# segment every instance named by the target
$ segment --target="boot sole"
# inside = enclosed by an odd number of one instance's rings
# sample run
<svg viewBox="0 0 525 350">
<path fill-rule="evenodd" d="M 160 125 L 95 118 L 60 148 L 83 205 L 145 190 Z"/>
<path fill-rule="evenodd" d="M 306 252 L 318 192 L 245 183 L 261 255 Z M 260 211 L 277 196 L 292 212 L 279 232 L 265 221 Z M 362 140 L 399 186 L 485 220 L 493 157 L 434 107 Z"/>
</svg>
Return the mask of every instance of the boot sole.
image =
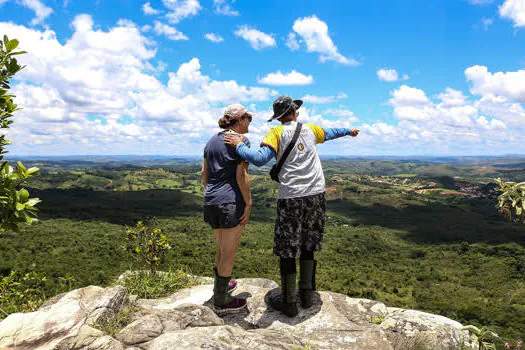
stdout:
<svg viewBox="0 0 525 350">
<path fill-rule="evenodd" d="M 303 297 L 303 293 L 300 289 L 299 294 L 299 296 L 301 308 L 306 309 L 308 309 L 312 307 L 316 304 L 315 299 L 314 301 L 315 297 L 314 294 L 308 298 Z M 315 290 L 307 290 L 307 292 L 315 293 Z M 312 299 L 309 301 L 307 302 L 306 303 L 304 299 Z"/>
<path fill-rule="evenodd" d="M 270 300 L 269 306 L 275 310 L 280 312 L 285 315 L 289 317 L 294 317 L 298 315 L 299 311 L 297 307 L 290 309 L 285 306 L 284 306 L 283 302 Z"/>
<path fill-rule="evenodd" d="M 297 316 L 299 312 L 298 309 L 296 310 L 291 310 L 291 312 L 289 313 L 285 312 L 281 310 L 280 309 L 281 313 L 282 313 L 287 316 L 291 318 L 295 317 Z"/>
<path fill-rule="evenodd" d="M 284 311 L 286 310 L 279 309 L 274 307 L 275 310 L 280 312 L 286 316 L 292 318 L 297 316 L 299 312 L 299 309 L 289 310 Z"/>
<path fill-rule="evenodd" d="M 213 306 L 212 308 L 217 315 L 221 315 L 232 314 L 238 313 L 244 309 L 247 308 L 247 304 L 243 306 L 238 308 L 230 308 L 224 309 Z"/>
</svg>

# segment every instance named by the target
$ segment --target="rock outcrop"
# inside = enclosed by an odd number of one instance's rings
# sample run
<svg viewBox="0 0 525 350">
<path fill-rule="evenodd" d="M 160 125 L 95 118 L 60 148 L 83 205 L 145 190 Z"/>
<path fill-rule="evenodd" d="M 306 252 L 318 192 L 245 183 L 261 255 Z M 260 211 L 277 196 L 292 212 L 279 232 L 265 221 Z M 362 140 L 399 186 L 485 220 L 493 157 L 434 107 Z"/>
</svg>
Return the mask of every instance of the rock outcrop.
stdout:
<svg viewBox="0 0 525 350">
<path fill-rule="evenodd" d="M 181 290 L 166 298 L 156 299 L 140 299 L 128 295 L 121 286 L 103 288 L 92 286 L 72 291 L 43 305 L 37 312 L 12 314 L 0 323 L 0 349 L 32 349 L 144 350 L 209 348 L 214 349 L 357 349 L 411 349 L 424 343 L 426 349 L 459 349 L 462 343 L 468 348 L 475 348 L 475 344 L 460 323 L 441 316 L 417 311 L 386 307 L 383 303 L 364 299 L 355 299 L 331 292 L 319 292 L 317 303 L 308 310 L 301 309 L 297 317 L 289 318 L 267 306 L 269 297 L 279 291 L 277 283 L 264 279 L 239 279 L 236 295 L 248 297 L 248 309 L 241 313 L 219 317 L 206 305 L 212 295 L 212 284 L 204 284 Z M 113 317 L 132 305 L 133 312 L 131 322 L 112 337 L 93 327 L 101 320 Z"/>
</svg>

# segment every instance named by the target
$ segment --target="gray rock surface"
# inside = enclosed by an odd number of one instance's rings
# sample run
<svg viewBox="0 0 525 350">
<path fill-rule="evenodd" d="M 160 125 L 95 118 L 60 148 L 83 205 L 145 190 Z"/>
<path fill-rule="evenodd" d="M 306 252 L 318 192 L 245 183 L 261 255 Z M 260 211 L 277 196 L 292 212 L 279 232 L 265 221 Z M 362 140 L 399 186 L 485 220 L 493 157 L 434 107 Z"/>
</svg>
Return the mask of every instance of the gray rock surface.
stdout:
<svg viewBox="0 0 525 350">
<path fill-rule="evenodd" d="M 163 330 L 163 326 L 158 316 L 154 314 L 149 314 L 138 319 L 127 326 L 118 333 L 116 337 L 117 339 L 125 344 L 131 345 L 145 342 L 155 338 L 162 334 Z"/>
<path fill-rule="evenodd" d="M 102 288 L 94 286 L 89 286 L 68 293 L 55 303 L 31 313 L 16 313 L 10 315 L 0 323 L 0 349 L 32 349 L 59 349 L 74 348 L 72 344 L 79 344 L 80 347 L 87 346 L 90 341 L 95 341 L 100 334 L 96 332 L 82 327 L 91 325 L 102 317 L 109 317 L 121 309 L 126 294 L 124 289 L 120 286 L 107 288 Z"/>
<path fill-rule="evenodd" d="M 413 310 L 386 307 L 383 303 L 365 299 L 353 299 L 337 293 L 319 292 L 316 304 L 310 309 L 301 309 L 297 317 L 289 318 L 267 306 L 269 296 L 279 292 L 278 284 L 270 280 L 252 278 L 238 280 L 238 288 L 234 294 L 248 298 L 248 308 L 240 313 L 219 317 L 208 307 L 213 287 L 210 283 L 181 290 L 165 298 L 155 299 L 143 299 L 127 296 L 122 287 L 101 288 L 92 286 L 72 291 L 32 313 L 11 315 L 0 323 L 0 349 L 51 349 L 126 350 L 195 349 L 200 348 L 223 349 L 291 349 L 296 348 L 331 349 L 406 349 L 416 342 L 424 342 L 428 349 L 457 349 L 463 343 L 472 348 L 476 346 L 466 331 L 461 331 L 462 324 L 444 317 Z M 132 322 L 121 330 L 114 338 L 93 327 L 97 320 L 113 316 L 129 303 L 134 303 L 136 311 L 132 316 Z"/>
<path fill-rule="evenodd" d="M 441 344 L 441 349 L 453 349 L 463 342 L 467 345 L 474 345 L 471 340 L 466 337 L 460 330 L 463 326 L 458 322 L 439 315 L 432 314 L 414 310 L 407 310 L 399 309 L 390 313 L 386 316 L 381 324 L 382 328 L 396 334 L 403 334 L 409 337 L 414 337 L 421 336 L 425 337 L 428 342 L 436 344 Z"/>
<path fill-rule="evenodd" d="M 83 350 L 124 350 L 124 346 L 118 341 L 110 336 L 106 335 L 97 339 L 92 343 L 88 346 L 84 348 L 81 349 Z"/>
</svg>

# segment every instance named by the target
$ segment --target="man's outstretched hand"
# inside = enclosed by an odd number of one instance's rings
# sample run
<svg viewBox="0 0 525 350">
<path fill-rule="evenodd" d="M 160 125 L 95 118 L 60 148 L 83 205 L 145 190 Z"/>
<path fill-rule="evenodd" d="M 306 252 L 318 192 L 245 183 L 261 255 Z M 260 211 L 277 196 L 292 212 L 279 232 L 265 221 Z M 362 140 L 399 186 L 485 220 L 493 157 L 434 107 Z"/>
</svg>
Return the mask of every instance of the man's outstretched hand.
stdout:
<svg viewBox="0 0 525 350">
<path fill-rule="evenodd" d="M 243 135 L 235 134 L 228 134 L 230 135 L 225 135 L 224 142 L 226 145 L 231 146 L 235 148 L 242 142 L 244 142 L 244 137 Z"/>
<path fill-rule="evenodd" d="M 360 131 L 359 129 L 351 129 L 351 131 L 350 136 L 354 137 L 358 136 L 358 135 Z"/>
</svg>

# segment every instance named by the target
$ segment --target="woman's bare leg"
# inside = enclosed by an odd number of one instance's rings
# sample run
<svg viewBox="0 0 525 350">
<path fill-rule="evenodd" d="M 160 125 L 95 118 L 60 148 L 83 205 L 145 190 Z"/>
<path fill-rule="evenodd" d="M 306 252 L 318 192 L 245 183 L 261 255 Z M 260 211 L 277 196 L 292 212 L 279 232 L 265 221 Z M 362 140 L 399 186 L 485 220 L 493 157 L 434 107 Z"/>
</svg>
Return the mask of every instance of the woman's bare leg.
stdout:
<svg viewBox="0 0 525 350">
<path fill-rule="evenodd" d="M 221 251 L 220 246 L 221 248 L 222 234 L 222 229 L 215 229 L 214 232 L 217 245 L 216 256 L 215 265 L 218 269 L 219 262 L 220 264 L 221 255 Z"/>
<path fill-rule="evenodd" d="M 222 233 L 221 240 L 219 246 L 220 253 L 219 253 L 219 262 L 217 266 L 219 276 L 226 277 L 231 276 L 232 272 L 233 264 L 236 253 L 237 248 L 240 241 L 241 237 L 244 227 L 239 225 L 233 228 L 225 229 L 221 229 Z"/>
</svg>

